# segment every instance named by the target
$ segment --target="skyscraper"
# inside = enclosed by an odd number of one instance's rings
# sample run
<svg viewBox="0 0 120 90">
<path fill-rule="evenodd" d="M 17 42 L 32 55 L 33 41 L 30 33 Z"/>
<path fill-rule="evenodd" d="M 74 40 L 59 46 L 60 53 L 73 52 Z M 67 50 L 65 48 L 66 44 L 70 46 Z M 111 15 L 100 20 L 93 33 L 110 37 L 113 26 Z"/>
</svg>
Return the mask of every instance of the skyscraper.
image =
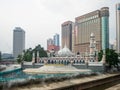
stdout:
<svg viewBox="0 0 120 90">
<path fill-rule="evenodd" d="M 53 37 L 53 41 L 55 46 L 59 46 L 59 34 L 55 34 Z"/>
<path fill-rule="evenodd" d="M 16 27 L 13 31 L 13 57 L 16 58 L 18 58 L 16 57 L 20 54 L 22 54 L 22 53 L 25 48 L 25 32 L 22 28 L 18 27 Z"/>
<path fill-rule="evenodd" d="M 62 45 L 62 47 L 63 49 L 66 44 L 67 48 L 69 48 L 72 52 L 72 32 L 74 25 L 75 24 L 71 21 L 67 21 L 63 23 L 61 27 L 62 27 L 62 35 L 61 39 Z"/>
<path fill-rule="evenodd" d="M 85 51 L 90 49 L 88 49 L 89 47 L 89 38 L 91 33 L 95 33 L 94 34 L 96 38 L 95 37 L 96 41 L 95 39 L 97 45 L 96 46 L 97 49 L 99 50 L 109 48 L 109 9 L 108 7 L 104 7 L 102 8 L 100 9 L 102 10 L 97 10 L 81 16 L 75 18 L 75 27 L 74 31 L 75 35 L 75 53 L 80 52 L 84 52 L 82 53 L 87 52 Z"/>
<path fill-rule="evenodd" d="M 109 48 L 109 8 L 108 7 L 105 7 L 101 8 L 101 21 L 102 35 L 102 49 L 105 50 L 107 48 Z"/>
<path fill-rule="evenodd" d="M 120 3 L 119 3 L 117 4 L 116 5 L 116 40 L 117 38 L 116 43 L 116 49 L 119 54 L 120 52 Z"/>
<path fill-rule="evenodd" d="M 47 51 L 48 49 L 49 46 L 54 44 L 52 37 L 51 39 L 50 37 L 47 41 Z"/>
</svg>

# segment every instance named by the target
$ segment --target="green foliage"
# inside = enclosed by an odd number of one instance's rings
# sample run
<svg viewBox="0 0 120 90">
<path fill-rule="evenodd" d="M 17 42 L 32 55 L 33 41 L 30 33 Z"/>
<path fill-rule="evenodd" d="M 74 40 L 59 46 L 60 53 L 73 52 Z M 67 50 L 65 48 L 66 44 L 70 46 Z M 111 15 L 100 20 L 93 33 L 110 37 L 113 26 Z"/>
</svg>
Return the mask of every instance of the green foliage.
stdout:
<svg viewBox="0 0 120 90">
<path fill-rule="evenodd" d="M 32 57 L 33 51 L 35 54 L 35 61 L 37 57 L 37 52 L 39 52 L 39 56 L 42 57 L 47 57 L 47 53 L 46 52 L 41 46 L 42 45 L 37 45 L 34 49 L 30 48 L 25 51 L 24 49 L 24 57 L 23 55 L 24 61 L 32 61 Z"/>
<path fill-rule="evenodd" d="M 110 68 L 113 66 L 117 68 L 118 68 L 118 65 L 120 62 L 118 58 L 118 54 L 114 51 L 116 50 L 110 49 L 106 49 L 105 52 L 106 58 L 106 62 Z M 98 53 L 98 58 L 100 62 L 102 59 L 103 54 L 103 50 L 102 50 Z"/>
<path fill-rule="evenodd" d="M 35 51 L 35 59 L 36 61 L 37 53 L 38 51 L 39 53 L 39 57 L 48 57 L 46 51 L 44 50 L 45 49 L 40 46 L 42 45 L 40 45 L 36 46 L 33 50 L 34 53 Z"/>
<path fill-rule="evenodd" d="M 98 53 L 98 61 L 101 61 L 102 59 L 103 54 L 103 50 L 99 50 L 101 51 Z"/>
<path fill-rule="evenodd" d="M 18 63 L 20 64 L 22 61 L 23 60 L 22 55 L 18 55 L 17 60 Z"/>
<path fill-rule="evenodd" d="M 26 61 L 32 61 L 32 49 L 31 48 L 27 49 L 25 52 L 24 50 L 24 54 L 23 59 Z"/>
</svg>

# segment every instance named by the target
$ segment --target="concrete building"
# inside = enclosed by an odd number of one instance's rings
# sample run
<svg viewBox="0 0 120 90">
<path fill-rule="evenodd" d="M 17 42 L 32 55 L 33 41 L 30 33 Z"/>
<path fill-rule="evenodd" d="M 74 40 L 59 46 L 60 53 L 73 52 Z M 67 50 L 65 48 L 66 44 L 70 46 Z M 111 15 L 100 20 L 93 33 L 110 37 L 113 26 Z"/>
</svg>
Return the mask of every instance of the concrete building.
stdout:
<svg viewBox="0 0 120 90">
<path fill-rule="evenodd" d="M 75 27 L 74 31 L 75 35 L 74 40 L 75 49 L 75 53 L 79 52 L 82 53 L 83 51 L 83 54 L 86 50 L 86 49 L 88 50 L 90 42 L 89 44 L 89 38 L 91 33 L 95 33 L 94 34 L 96 37 L 96 46 L 97 50 L 99 50 L 109 48 L 109 9 L 108 7 L 104 7 L 102 8 L 100 9 L 102 10 L 97 10 L 81 16 L 75 18 Z"/>
<path fill-rule="evenodd" d="M 50 51 L 55 51 L 53 52 L 59 51 L 60 48 L 59 43 L 59 34 L 55 34 L 53 37 L 53 39 L 51 38 L 50 37 L 47 41 L 47 50 Z"/>
<path fill-rule="evenodd" d="M 49 45 L 47 50 L 50 51 L 54 51 L 55 52 L 59 51 L 60 47 L 59 49 L 59 46 L 53 45 Z"/>
<path fill-rule="evenodd" d="M 72 32 L 74 28 L 74 23 L 71 21 L 67 21 L 65 22 L 61 25 L 62 29 L 62 34 L 60 35 L 62 35 L 61 39 L 62 45 L 62 47 L 63 49 L 66 44 L 67 48 L 69 48 L 72 52 Z"/>
<path fill-rule="evenodd" d="M 3 53 L 2 56 L 3 61 L 4 60 L 13 59 L 13 55 L 9 53 Z"/>
<path fill-rule="evenodd" d="M 116 38 L 113 43 L 113 49 L 116 50 Z"/>
<path fill-rule="evenodd" d="M 119 54 L 120 52 L 120 3 L 119 3 L 117 4 L 116 5 L 116 40 L 117 38 L 116 42 L 117 44 L 116 45 L 116 49 Z"/>
<path fill-rule="evenodd" d="M 53 39 L 51 38 L 50 37 L 47 41 L 47 51 L 50 45 L 54 45 Z"/>
<path fill-rule="evenodd" d="M 54 43 L 52 38 L 49 38 L 47 41 L 47 45 L 53 45 Z"/>
<path fill-rule="evenodd" d="M 17 58 L 17 57 L 20 53 L 21 55 L 24 49 L 25 51 L 25 32 L 22 28 L 18 27 L 16 27 L 13 32 L 13 57 L 16 58 Z"/>
<path fill-rule="evenodd" d="M 59 34 L 56 33 L 53 37 L 53 41 L 55 46 L 59 46 Z"/>
</svg>

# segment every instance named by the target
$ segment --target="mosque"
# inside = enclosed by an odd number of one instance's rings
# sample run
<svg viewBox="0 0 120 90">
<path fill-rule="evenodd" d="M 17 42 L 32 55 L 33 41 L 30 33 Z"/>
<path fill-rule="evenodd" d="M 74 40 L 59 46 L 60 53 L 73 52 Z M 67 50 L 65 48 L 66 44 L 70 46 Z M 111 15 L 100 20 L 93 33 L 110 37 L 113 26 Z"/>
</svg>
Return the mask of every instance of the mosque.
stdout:
<svg viewBox="0 0 120 90">
<path fill-rule="evenodd" d="M 98 56 L 98 52 L 96 48 L 96 44 L 95 37 L 94 33 L 91 33 L 90 38 L 90 46 L 89 47 L 90 51 L 89 53 L 86 49 L 86 53 L 85 51 L 84 56 L 82 55 L 76 55 L 69 50 L 66 46 L 66 44 L 63 49 L 59 50 L 57 54 L 56 53 L 55 57 L 40 58 L 39 55 L 39 53 L 37 53 L 37 62 L 36 63 L 45 64 L 62 64 L 66 65 L 71 64 L 81 64 L 91 62 L 98 62 L 98 58 L 97 60 Z M 34 54 L 33 52 L 33 56 L 32 63 L 35 63 L 35 52 Z"/>
<path fill-rule="evenodd" d="M 23 71 L 28 72 L 30 73 L 31 72 L 37 73 L 35 72 L 41 73 L 39 72 L 44 73 L 46 71 L 47 73 L 51 73 L 52 71 L 52 74 L 54 70 L 55 73 L 61 72 L 59 73 L 67 72 L 71 72 L 75 71 L 78 72 L 82 70 L 82 71 L 86 71 L 86 72 L 91 70 L 92 71 L 96 71 L 94 72 L 98 71 L 103 72 L 104 70 L 104 65 L 105 57 L 103 54 L 103 58 L 101 62 L 98 61 L 98 52 L 96 48 L 96 44 L 95 37 L 94 33 L 91 33 L 90 38 L 90 43 L 89 47 L 90 51 L 89 49 L 90 52 L 89 53 L 86 49 L 86 53 L 85 51 L 84 55 L 76 55 L 69 50 L 66 46 L 65 44 L 64 48 L 59 51 L 58 52 L 55 56 L 55 57 L 40 58 L 39 55 L 39 51 L 37 54 L 37 59 L 35 62 L 35 53 L 33 53 L 33 55 L 32 62 L 28 63 L 25 62 L 21 65 L 23 65 L 22 68 L 26 69 Z M 31 69 L 28 69 L 29 68 Z"/>
</svg>

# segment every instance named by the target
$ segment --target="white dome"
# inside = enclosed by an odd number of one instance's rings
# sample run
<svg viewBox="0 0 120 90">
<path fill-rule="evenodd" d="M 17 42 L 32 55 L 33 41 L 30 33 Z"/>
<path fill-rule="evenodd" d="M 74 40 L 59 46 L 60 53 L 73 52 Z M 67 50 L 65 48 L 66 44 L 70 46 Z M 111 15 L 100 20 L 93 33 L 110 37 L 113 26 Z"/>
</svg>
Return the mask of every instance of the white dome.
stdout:
<svg viewBox="0 0 120 90">
<path fill-rule="evenodd" d="M 64 48 L 58 51 L 58 56 L 64 57 L 71 56 L 74 54 L 65 46 Z"/>
</svg>

